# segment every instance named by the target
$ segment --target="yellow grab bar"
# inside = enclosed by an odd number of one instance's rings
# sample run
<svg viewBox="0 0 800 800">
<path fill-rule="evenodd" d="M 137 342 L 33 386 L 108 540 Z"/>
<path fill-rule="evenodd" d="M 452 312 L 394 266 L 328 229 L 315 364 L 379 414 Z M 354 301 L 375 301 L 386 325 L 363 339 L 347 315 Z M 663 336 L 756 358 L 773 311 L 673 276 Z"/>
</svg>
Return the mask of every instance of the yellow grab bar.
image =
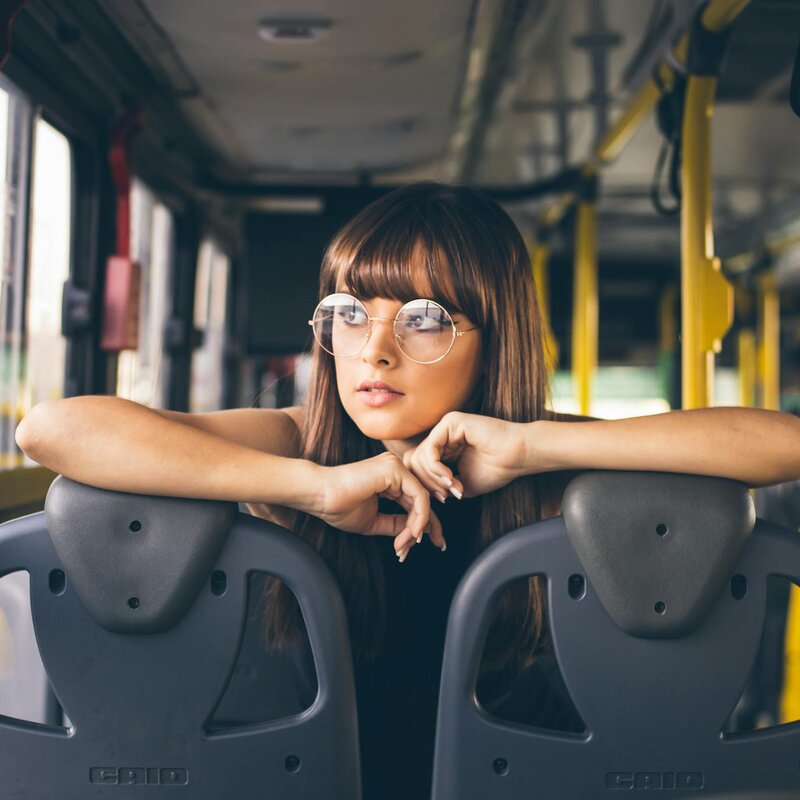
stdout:
<svg viewBox="0 0 800 800">
<path fill-rule="evenodd" d="M 528 243 L 541 321 L 543 344 L 546 363 L 549 375 L 555 371 L 559 355 L 559 347 L 552 331 L 549 296 L 549 273 L 548 264 L 550 252 L 550 246 L 544 241 L 537 241 L 533 243 Z"/>
<path fill-rule="evenodd" d="M 661 94 L 660 84 L 670 87 L 674 78 L 674 70 L 668 58 L 664 58 L 656 66 L 654 70 L 659 80 L 649 79 L 633 97 L 620 116 L 606 133 L 591 155 L 585 166 L 595 169 L 614 160 L 620 153 L 655 107 Z M 733 22 L 751 0 L 711 0 L 702 13 L 701 19 L 704 26 L 709 32 L 720 32 Z M 567 193 L 559 196 L 546 214 L 550 213 L 550 225 L 556 224 L 568 207 L 577 199 L 575 193 Z M 673 49 L 673 61 L 682 66 L 686 61 L 688 49 L 688 35 L 684 33 Z"/>
<path fill-rule="evenodd" d="M 758 315 L 759 351 L 758 358 L 761 390 L 762 390 L 761 406 L 766 409 L 780 410 L 780 300 L 773 272 L 763 274 L 760 281 L 758 293 Z"/>
<path fill-rule="evenodd" d="M 757 383 L 758 379 L 756 338 L 753 330 L 749 328 L 743 328 L 738 332 L 737 343 L 740 405 L 746 407 L 755 407 L 757 402 Z"/>
<path fill-rule="evenodd" d="M 592 379 L 597 366 L 598 340 L 597 239 L 597 208 L 595 199 L 580 200 L 577 209 L 577 217 L 574 270 L 572 325 L 572 371 L 576 397 L 579 403 L 580 415 L 590 415 Z"/>
<path fill-rule="evenodd" d="M 681 212 L 682 372 L 682 407 L 687 409 L 707 406 L 713 404 L 714 354 L 721 349 L 721 340 L 733 321 L 733 289 L 722 274 L 719 259 L 714 258 L 711 196 L 711 122 L 717 77 L 690 75 L 687 82 L 682 136 L 683 152 L 681 171 L 682 201 Z"/>
</svg>

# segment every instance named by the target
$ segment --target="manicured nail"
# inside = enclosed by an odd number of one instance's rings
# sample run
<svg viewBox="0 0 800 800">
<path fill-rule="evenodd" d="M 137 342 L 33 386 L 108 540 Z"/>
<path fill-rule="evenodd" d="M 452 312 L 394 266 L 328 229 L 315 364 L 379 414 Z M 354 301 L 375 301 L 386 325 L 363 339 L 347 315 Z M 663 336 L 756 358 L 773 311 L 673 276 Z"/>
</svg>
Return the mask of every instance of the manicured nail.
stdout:
<svg viewBox="0 0 800 800">
<path fill-rule="evenodd" d="M 420 535 L 416 540 L 417 543 L 420 543 L 422 539 L 422 535 Z"/>
<path fill-rule="evenodd" d="M 462 499 L 462 494 L 458 489 L 453 486 L 451 486 L 449 490 L 451 494 L 453 494 L 458 500 Z"/>
<path fill-rule="evenodd" d="M 444 504 L 446 500 L 446 495 L 442 492 L 436 492 L 436 496 L 439 501 Z"/>
<path fill-rule="evenodd" d="M 442 475 L 438 476 L 449 486 L 452 486 L 452 481 L 449 477 Z"/>
<path fill-rule="evenodd" d="M 447 542 L 443 543 L 442 547 L 440 548 L 442 552 L 445 552 L 446 550 L 446 543 Z"/>
<path fill-rule="evenodd" d="M 407 551 L 398 557 L 399 559 L 399 563 L 403 563 L 407 556 L 408 552 Z"/>
</svg>

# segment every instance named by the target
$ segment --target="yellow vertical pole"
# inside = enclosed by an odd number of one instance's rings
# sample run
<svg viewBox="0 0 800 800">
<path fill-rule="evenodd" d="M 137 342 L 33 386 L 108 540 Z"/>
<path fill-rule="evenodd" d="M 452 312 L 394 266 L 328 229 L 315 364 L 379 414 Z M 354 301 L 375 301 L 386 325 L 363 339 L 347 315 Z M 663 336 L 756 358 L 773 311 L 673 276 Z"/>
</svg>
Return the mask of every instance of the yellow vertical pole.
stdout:
<svg viewBox="0 0 800 800">
<path fill-rule="evenodd" d="M 762 406 L 767 409 L 780 410 L 780 303 L 774 273 L 770 272 L 763 275 L 759 284 L 758 311 L 759 346 L 759 370 L 761 374 Z M 800 587 L 791 583 L 784 640 L 784 680 L 780 703 L 780 722 L 790 722 L 800 719 Z"/>
<path fill-rule="evenodd" d="M 592 380 L 597 366 L 598 340 L 597 238 L 597 214 L 594 178 L 590 178 L 592 187 L 578 203 L 575 247 L 572 325 L 572 362 L 573 382 L 581 415 L 590 414 Z"/>
<path fill-rule="evenodd" d="M 536 288 L 538 306 L 541 318 L 541 322 L 544 351 L 548 372 L 552 374 L 558 362 L 559 348 L 552 331 L 550 310 L 549 275 L 549 264 L 550 246 L 545 240 L 540 239 L 532 243 L 528 243 L 533 275 Z"/>
<path fill-rule="evenodd" d="M 758 353 L 760 381 L 762 391 L 761 406 L 767 409 L 780 410 L 780 304 L 779 295 L 775 282 L 774 273 L 763 274 L 759 284 L 758 295 L 758 322 L 759 334 Z"/>
<path fill-rule="evenodd" d="M 743 328 L 738 332 L 737 343 L 740 405 L 746 407 L 755 407 L 757 400 L 757 371 L 756 338 L 753 330 L 749 328 Z"/>
<path fill-rule="evenodd" d="M 683 126 L 683 152 L 681 172 L 682 198 L 681 228 L 682 354 L 682 406 L 687 409 L 707 406 L 713 403 L 714 353 L 721 349 L 721 340 L 733 319 L 733 292 L 721 272 L 719 260 L 713 256 L 711 169 L 711 122 L 717 77 L 690 75 L 687 82 Z"/>
</svg>

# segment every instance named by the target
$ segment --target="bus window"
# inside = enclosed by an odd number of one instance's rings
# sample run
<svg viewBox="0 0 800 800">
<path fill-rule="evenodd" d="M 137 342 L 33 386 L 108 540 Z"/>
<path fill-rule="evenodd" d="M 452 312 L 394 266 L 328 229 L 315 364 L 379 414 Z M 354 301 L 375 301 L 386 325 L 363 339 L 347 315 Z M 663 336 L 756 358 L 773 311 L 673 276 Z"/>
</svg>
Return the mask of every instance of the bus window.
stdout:
<svg viewBox="0 0 800 800">
<path fill-rule="evenodd" d="M 670 410 L 669 403 L 663 395 L 663 385 L 658 367 L 622 365 L 599 366 L 593 380 L 593 396 L 590 415 L 605 419 L 613 419 L 663 413 Z M 552 377 L 552 409 L 558 413 L 580 414 L 580 408 L 575 393 L 572 374 L 560 369 Z"/>
<path fill-rule="evenodd" d="M 66 340 L 61 334 L 61 303 L 64 283 L 69 277 L 70 263 L 72 163 L 70 143 L 64 135 L 42 119 L 37 119 L 35 128 L 30 234 L 30 254 L 26 317 L 27 338 L 25 379 L 22 387 L 23 407 L 25 412 L 40 401 L 62 397 L 65 374 Z"/>
<path fill-rule="evenodd" d="M 194 314 L 194 328 L 203 331 L 203 344 L 193 352 L 191 367 L 190 412 L 207 412 L 221 409 L 223 405 L 223 363 L 226 325 L 230 263 L 229 259 L 212 240 L 205 240 L 202 244 L 199 253 L 195 291 Z"/>
<path fill-rule="evenodd" d="M 142 270 L 138 351 L 121 351 L 118 358 L 117 395 L 153 407 L 163 407 L 166 388 L 163 379 L 162 361 L 164 328 L 169 310 L 169 300 L 174 260 L 174 226 L 171 212 L 161 203 L 157 201 L 150 190 L 140 182 L 133 180 L 131 190 L 131 257 L 141 264 Z"/>
<path fill-rule="evenodd" d="M 25 236 L 29 158 L 29 138 L 32 110 L 28 100 L 13 89 L 7 81 L 0 82 L 0 263 L 0 363 L 0 469 L 16 467 L 25 462 L 15 443 L 14 434 L 17 424 L 27 409 L 22 401 L 21 385 L 24 379 L 25 352 L 23 323 L 25 290 Z"/>
</svg>

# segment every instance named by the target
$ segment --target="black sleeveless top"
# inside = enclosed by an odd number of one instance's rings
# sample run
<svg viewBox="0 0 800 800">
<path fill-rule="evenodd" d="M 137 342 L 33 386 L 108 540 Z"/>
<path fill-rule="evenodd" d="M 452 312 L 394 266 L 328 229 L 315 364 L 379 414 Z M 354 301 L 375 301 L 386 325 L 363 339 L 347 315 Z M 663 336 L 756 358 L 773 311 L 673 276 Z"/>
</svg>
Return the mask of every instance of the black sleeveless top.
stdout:
<svg viewBox="0 0 800 800">
<path fill-rule="evenodd" d="M 442 525 L 448 548 L 443 553 L 426 537 L 412 549 L 402 565 L 395 556 L 392 537 L 380 537 L 379 545 L 385 574 L 387 622 L 381 653 L 372 664 L 362 661 L 354 663 L 362 762 L 363 800 L 428 800 L 430 796 L 438 698 L 447 616 L 455 589 L 472 560 L 480 521 L 481 497 L 432 503 Z M 531 669 L 520 675 L 497 695 L 490 684 L 478 689 L 478 697 L 486 710 L 501 718 L 555 729 L 579 731 L 584 727 L 573 706 L 552 655 L 544 654 Z M 395 505 L 381 500 L 381 511 L 396 513 Z"/>
</svg>

